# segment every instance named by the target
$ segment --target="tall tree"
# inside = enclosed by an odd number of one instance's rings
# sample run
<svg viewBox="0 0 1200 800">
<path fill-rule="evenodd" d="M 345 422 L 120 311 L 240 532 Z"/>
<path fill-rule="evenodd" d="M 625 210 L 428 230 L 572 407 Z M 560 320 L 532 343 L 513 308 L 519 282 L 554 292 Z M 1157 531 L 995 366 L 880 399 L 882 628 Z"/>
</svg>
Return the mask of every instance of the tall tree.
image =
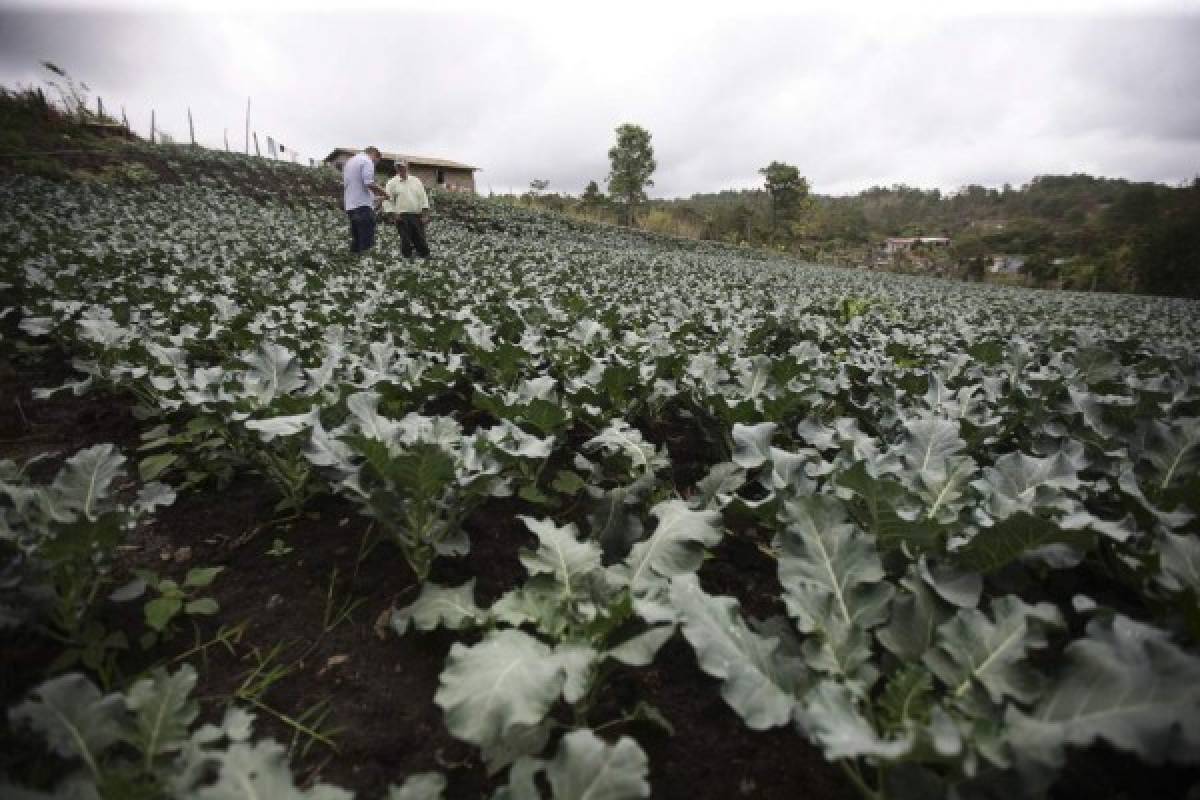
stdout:
<svg viewBox="0 0 1200 800">
<path fill-rule="evenodd" d="M 807 179 L 800 174 L 797 167 L 782 162 L 772 161 L 768 166 L 758 171 L 765 179 L 765 189 L 771 201 L 771 228 L 774 237 L 780 219 L 785 219 L 797 210 L 809 194 L 809 185 Z"/>
<path fill-rule="evenodd" d="M 624 124 L 616 128 L 616 143 L 608 152 L 612 168 L 607 180 L 610 194 L 622 203 L 622 223 L 631 226 L 635 220 L 636 207 L 648 199 L 644 188 L 655 185 L 650 178 L 657 166 L 652 149 L 650 133 L 640 126 L 632 124 Z"/>
</svg>

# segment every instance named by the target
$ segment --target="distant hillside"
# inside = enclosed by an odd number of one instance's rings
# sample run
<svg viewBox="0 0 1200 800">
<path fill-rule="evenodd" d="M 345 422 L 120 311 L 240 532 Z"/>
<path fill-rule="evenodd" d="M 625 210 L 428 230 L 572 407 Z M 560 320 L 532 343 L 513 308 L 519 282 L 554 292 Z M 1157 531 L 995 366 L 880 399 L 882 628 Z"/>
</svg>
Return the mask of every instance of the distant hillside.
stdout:
<svg viewBox="0 0 1200 800">
<path fill-rule="evenodd" d="M 989 188 L 973 184 L 951 194 L 905 186 L 875 187 L 851 196 L 808 195 L 794 212 L 772 223 L 771 201 L 764 189 L 730 190 L 648 203 L 637 224 L 649 229 L 694 238 L 770 247 L 814 261 L 904 271 L 930 271 L 970 279 L 981 279 L 993 257 L 1003 254 L 1023 255 L 1026 265 L 1019 281 L 1032 286 L 1190 296 L 1200 295 L 1200 180 L 1184 188 L 1077 174 L 1065 176 L 1039 176 L 1023 187 Z M 880 248 L 888 236 L 949 236 L 954 242 L 943 252 L 883 260 Z M 604 202 L 551 195 L 526 199 L 537 205 L 608 220 L 617 216 Z"/>
</svg>

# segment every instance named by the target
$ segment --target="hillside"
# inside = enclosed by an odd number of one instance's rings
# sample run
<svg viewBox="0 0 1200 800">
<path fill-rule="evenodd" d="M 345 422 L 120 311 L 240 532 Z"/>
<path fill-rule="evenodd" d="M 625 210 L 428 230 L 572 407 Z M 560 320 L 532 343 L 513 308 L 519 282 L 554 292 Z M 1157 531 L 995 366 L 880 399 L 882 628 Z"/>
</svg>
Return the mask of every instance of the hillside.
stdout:
<svg viewBox="0 0 1200 800">
<path fill-rule="evenodd" d="M 429 262 L 402 260 L 395 231 L 383 228 L 376 251 L 352 257 L 335 174 L 189 147 L 80 139 L 79 153 L 10 160 L 0 176 L 0 645 L 2 652 L 0 774 L 33 790 L 102 797 L 273 797 L 752 798 L 948 797 L 1183 798 L 1200 780 L 1200 619 L 1196 612 L 1200 491 L 1200 303 L 1182 299 L 1030 290 L 822 267 L 725 244 L 680 240 L 457 195 L 436 197 Z"/>
<path fill-rule="evenodd" d="M 1025 286 L 1196 297 L 1200 289 L 1200 212 L 1200 180 L 1178 187 L 1077 174 L 1037 176 L 1021 187 L 990 188 L 971 184 L 951 193 L 905 186 L 875 187 L 847 196 L 811 195 L 774 223 L 770 196 L 761 189 L 696 194 L 688 198 L 649 201 L 638 223 L 648 229 L 692 238 L 771 248 L 807 260 L 895 272 L 936 273 L 971 281 L 991 280 L 986 268 L 995 256 L 1020 254 L 1027 262 L 1018 280 Z M 616 213 L 606 202 L 549 195 L 524 199 L 539 206 L 602 220 L 616 220 Z M 951 248 L 917 257 L 888 257 L 882 250 L 887 237 L 944 236 L 952 239 Z"/>
</svg>

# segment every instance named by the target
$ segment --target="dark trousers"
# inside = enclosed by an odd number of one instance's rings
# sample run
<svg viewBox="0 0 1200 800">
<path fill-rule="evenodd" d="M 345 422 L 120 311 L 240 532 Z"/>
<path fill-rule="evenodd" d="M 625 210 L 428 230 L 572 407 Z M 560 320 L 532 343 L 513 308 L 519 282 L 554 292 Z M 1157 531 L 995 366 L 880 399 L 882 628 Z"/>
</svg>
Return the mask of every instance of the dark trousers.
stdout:
<svg viewBox="0 0 1200 800">
<path fill-rule="evenodd" d="M 414 252 L 423 258 L 430 258 L 430 253 L 425 234 L 425 227 L 420 213 L 402 213 L 397 215 L 397 229 L 401 237 L 401 243 L 402 255 L 406 258 L 413 258 Z"/>
<path fill-rule="evenodd" d="M 374 211 L 370 206 L 361 206 L 346 212 L 349 218 L 351 231 L 351 253 L 357 253 L 364 252 L 373 247 L 375 239 L 375 231 L 376 227 Z"/>
</svg>

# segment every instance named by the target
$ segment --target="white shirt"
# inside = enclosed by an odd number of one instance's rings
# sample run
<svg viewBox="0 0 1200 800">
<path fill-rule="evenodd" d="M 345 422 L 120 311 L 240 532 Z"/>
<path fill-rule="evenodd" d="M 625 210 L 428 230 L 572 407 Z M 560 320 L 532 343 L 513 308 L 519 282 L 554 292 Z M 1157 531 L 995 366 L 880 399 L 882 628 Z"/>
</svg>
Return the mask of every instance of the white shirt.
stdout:
<svg viewBox="0 0 1200 800">
<path fill-rule="evenodd" d="M 366 153 L 360 153 L 350 158 L 343 167 L 344 194 L 344 210 L 349 211 L 363 206 L 374 207 L 374 197 L 367 186 L 374 182 L 374 163 Z"/>
<path fill-rule="evenodd" d="M 385 187 L 388 196 L 383 205 L 383 211 L 390 213 L 415 213 L 428 210 L 430 206 L 426 192 L 420 179 L 410 174 L 405 180 L 397 177 L 390 178 Z"/>
</svg>

